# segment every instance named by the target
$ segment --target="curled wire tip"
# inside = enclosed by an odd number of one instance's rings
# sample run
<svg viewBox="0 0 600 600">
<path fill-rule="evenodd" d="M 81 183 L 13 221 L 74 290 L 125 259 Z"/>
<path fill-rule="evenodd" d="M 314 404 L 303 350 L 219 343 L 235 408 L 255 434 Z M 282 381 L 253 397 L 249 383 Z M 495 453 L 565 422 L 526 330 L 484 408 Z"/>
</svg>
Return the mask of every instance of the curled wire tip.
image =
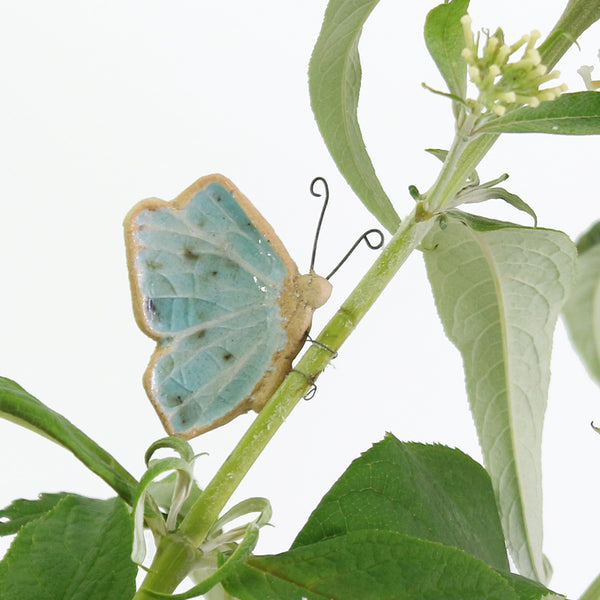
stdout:
<svg viewBox="0 0 600 600">
<path fill-rule="evenodd" d="M 316 176 L 312 181 L 310 185 L 310 191 L 312 195 L 319 198 L 322 194 L 315 190 L 318 183 L 323 183 L 325 195 L 328 199 L 329 193 L 328 185 L 325 178 L 320 176 Z"/>
<path fill-rule="evenodd" d="M 306 379 L 306 380 L 310 385 L 309 389 L 303 397 L 303 399 L 307 401 L 312 399 L 315 395 L 317 391 L 317 387 L 313 380 L 307 375 L 303 372 L 292 367 L 291 372 L 297 373 Z"/>
<path fill-rule="evenodd" d="M 315 383 L 311 384 L 311 388 L 309 390 L 303 397 L 304 401 L 309 401 L 316 395 L 317 389 L 317 387 Z"/>
<path fill-rule="evenodd" d="M 329 187 L 325 178 L 318 176 L 313 179 L 310 185 L 310 192 L 313 196 L 318 197 L 324 196 L 323 204 L 316 230 L 313 245 L 310 267 L 310 271 L 313 272 L 315 263 L 317 247 L 324 216 L 329 200 Z M 381 230 L 374 228 L 368 230 L 361 235 L 338 264 L 329 274 L 326 278 L 328 280 L 333 276 L 346 261 L 360 243 L 364 240 L 367 245 L 370 249 L 378 249 L 382 247 L 384 243 L 384 235 Z M 372 234 L 377 234 L 378 238 L 378 242 L 374 242 L 368 237 Z M 317 185 L 323 185 L 323 192 L 319 191 Z"/>
<path fill-rule="evenodd" d="M 385 236 L 381 230 L 377 228 L 372 228 L 363 233 L 363 235 L 359 238 L 358 243 L 364 239 L 367 245 L 371 249 L 380 249 L 383 245 L 385 240 Z M 375 243 L 371 242 L 368 237 L 372 233 L 378 234 L 379 241 Z"/>
<path fill-rule="evenodd" d="M 326 279 L 328 280 L 337 272 L 350 256 L 361 242 L 364 240 L 368 247 L 373 250 L 381 248 L 383 246 L 385 238 L 383 232 L 376 228 L 372 228 L 363 233 L 356 241 L 350 249 L 333 270 L 327 275 Z M 372 234 L 377 234 L 378 238 L 378 242 L 373 242 L 368 238 Z"/>
<path fill-rule="evenodd" d="M 324 188 L 324 198 L 323 205 L 315 233 L 310 265 L 310 271 L 313 272 L 316 258 L 316 252 L 321 229 L 325 213 L 329 199 L 329 188 L 326 179 L 320 176 L 313 179 L 310 185 L 310 191 L 313 196 L 317 197 L 321 197 L 322 194 L 316 190 L 316 184 L 321 183 Z"/>
</svg>

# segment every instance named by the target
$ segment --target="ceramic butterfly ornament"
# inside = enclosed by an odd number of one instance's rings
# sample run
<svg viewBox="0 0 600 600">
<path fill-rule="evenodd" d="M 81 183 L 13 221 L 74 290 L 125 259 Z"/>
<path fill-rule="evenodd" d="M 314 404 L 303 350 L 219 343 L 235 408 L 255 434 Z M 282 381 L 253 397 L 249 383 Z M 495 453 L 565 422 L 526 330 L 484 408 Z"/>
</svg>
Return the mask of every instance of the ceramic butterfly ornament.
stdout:
<svg viewBox="0 0 600 600">
<path fill-rule="evenodd" d="M 302 275 L 269 224 L 231 182 L 221 175 L 210 175 L 197 181 L 171 202 L 153 198 L 141 201 L 129 212 L 124 223 L 129 272 L 136 321 L 142 330 L 158 343 L 144 376 L 144 386 L 168 433 L 188 439 L 221 425 L 249 409 L 260 410 L 285 377 L 309 330 L 313 311 L 328 300 L 332 284 L 313 272 Z"/>
</svg>

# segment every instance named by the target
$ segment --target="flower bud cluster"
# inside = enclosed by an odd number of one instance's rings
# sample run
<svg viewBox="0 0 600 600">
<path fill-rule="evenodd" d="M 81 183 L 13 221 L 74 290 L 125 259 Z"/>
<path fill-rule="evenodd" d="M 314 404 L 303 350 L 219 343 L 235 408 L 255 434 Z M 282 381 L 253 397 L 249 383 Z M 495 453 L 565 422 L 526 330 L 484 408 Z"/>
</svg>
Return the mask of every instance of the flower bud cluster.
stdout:
<svg viewBox="0 0 600 600">
<path fill-rule="evenodd" d="M 539 51 L 534 47 L 540 36 L 539 31 L 533 31 L 510 46 L 505 43 L 503 31 L 499 28 L 494 35 L 485 34 L 486 38 L 479 56 L 480 34 L 475 39 L 471 26 L 471 19 L 467 14 L 461 18 L 466 45 L 461 54 L 467 63 L 470 78 L 479 90 L 479 96 L 475 102 L 475 107 L 482 113 L 490 113 L 501 117 L 508 108 L 526 105 L 536 108 L 541 102 L 553 100 L 566 90 L 565 84 L 540 90 L 541 85 L 560 76 L 558 71 L 547 72 L 547 68 L 541 62 Z M 524 46 L 522 57 L 514 62 L 509 61 L 513 54 Z"/>
</svg>

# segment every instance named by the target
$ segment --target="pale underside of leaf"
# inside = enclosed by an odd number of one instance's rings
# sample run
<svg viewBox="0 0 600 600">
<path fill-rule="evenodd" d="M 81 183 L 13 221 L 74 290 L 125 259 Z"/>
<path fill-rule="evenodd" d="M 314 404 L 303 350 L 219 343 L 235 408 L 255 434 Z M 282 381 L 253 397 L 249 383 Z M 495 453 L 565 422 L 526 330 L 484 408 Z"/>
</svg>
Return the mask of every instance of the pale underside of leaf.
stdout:
<svg viewBox="0 0 600 600">
<path fill-rule="evenodd" d="M 564 308 L 564 317 L 572 341 L 587 369 L 596 382 L 600 384 L 600 246 L 594 246 L 580 255 L 578 259 L 578 273 L 576 283 Z"/>
<path fill-rule="evenodd" d="M 568 237 L 557 231 L 527 228 L 479 220 L 480 228 L 467 226 L 465 219 L 451 218 L 445 230 L 434 231 L 426 243 L 425 259 L 438 310 L 447 335 L 461 352 L 464 363 L 468 396 L 486 463 L 498 498 L 504 529 L 515 563 L 523 575 L 545 582 L 550 575 L 542 551 L 541 439 L 550 373 L 549 367 L 553 333 L 557 317 L 571 285 L 574 271 L 575 249 Z"/>
<path fill-rule="evenodd" d="M 364 204 L 391 233 L 395 232 L 400 220 L 378 179 L 364 143 L 357 116 L 361 74 L 358 44 L 364 23 L 377 4 L 379 0 L 334 0 L 328 5 L 322 29 L 312 54 L 309 70 L 309 84 L 312 109 L 324 140 L 341 173 Z"/>
</svg>

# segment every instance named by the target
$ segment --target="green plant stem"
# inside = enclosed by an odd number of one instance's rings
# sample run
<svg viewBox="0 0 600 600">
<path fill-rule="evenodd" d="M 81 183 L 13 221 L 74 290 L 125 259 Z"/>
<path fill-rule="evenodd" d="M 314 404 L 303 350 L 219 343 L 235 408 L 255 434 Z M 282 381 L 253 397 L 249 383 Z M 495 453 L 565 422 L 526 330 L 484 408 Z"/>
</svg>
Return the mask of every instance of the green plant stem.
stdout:
<svg viewBox="0 0 600 600">
<path fill-rule="evenodd" d="M 594 581 L 593 581 L 580 598 L 579 600 L 600 600 L 600 575 L 598 575 Z"/>
<path fill-rule="evenodd" d="M 570 0 L 561 16 L 553 29 L 539 49 L 543 64 L 552 69 L 557 62 L 584 31 L 595 22 L 600 19 L 600 0 Z"/>
<path fill-rule="evenodd" d="M 160 542 L 157 553 L 149 572 L 134 600 L 147 600 L 153 597 L 144 590 L 170 593 L 185 575 L 191 564 L 189 548 L 200 545 L 227 502 L 245 475 L 267 444 L 301 398 L 306 394 L 311 384 L 325 368 L 333 356 L 332 352 L 314 343 L 306 352 L 295 368 L 287 377 L 271 399 L 258 415 L 185 518 L 178 532 L 191 546 L 174 543 L 172 537 Z M 417 223 L 414 210 L 401 224 L 397 232 L 372 266 L 318 337 L 317 341 L 333 351 L 338 350 L 410 254 L 421 242 L 426 234 L 435 223 L 433 219 Z"/>
<path fill-rule="evenodd" d="M 470 172 L 458 167 L 465 162 L 460 160 L 462 155 L 468 144 L 468 140 L 458 135 L 457 135 L 447 155 L 442 168 L 433 186 L 426 195 L 427 200 L 426 204 L 427 210 L 433 213 L 442 210 L 444 206 L 449 204 L 456 194 L 461 188 Z"/>
<path fill-rule="evenodd" d="M 466 180 L 489 150 L 499 136 L 495 134 L 483 134 L 471 139 L 459 134 L 455 138 L 436 181 L 426 195 L 427 210 L 433 212 L 442 211 L 449 206 L 457 193 L 464 185 Z"/>
</svg>

